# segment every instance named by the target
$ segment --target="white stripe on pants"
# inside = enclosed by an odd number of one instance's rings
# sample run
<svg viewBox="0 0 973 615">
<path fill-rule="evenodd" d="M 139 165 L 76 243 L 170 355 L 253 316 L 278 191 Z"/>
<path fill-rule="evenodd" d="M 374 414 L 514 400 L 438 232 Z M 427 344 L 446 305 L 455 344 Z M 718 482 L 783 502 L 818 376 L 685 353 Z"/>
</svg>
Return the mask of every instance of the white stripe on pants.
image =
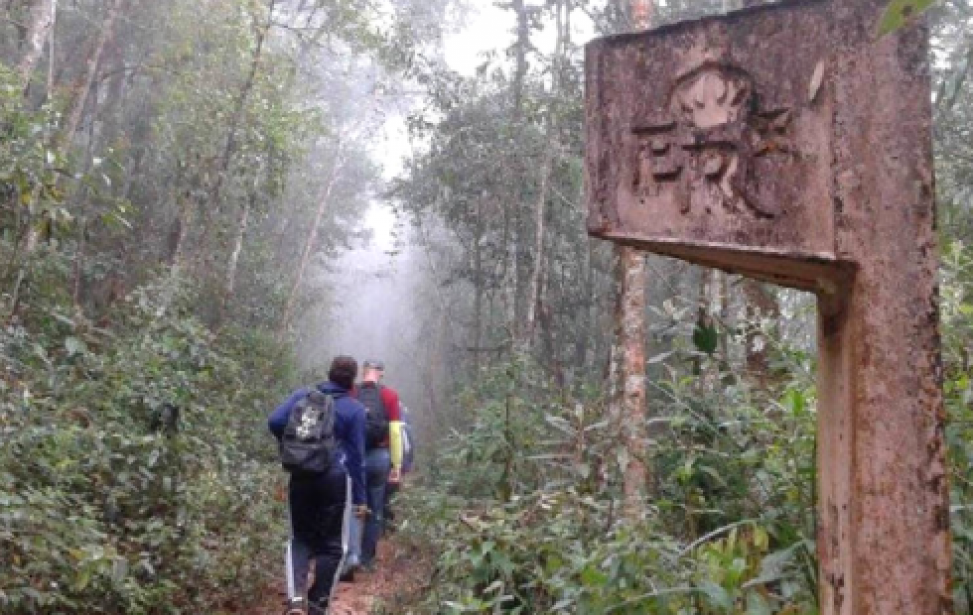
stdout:
<svg viewBox="0 0 973 615">
<path fill-rule="evenodd" d="M 345 560 L 347 556 L 349 548 L 349 533 L 351 521 L 353 517 L 352 488 L 352 481 L 349 475 L 346 479 L 346 501 L 342 526 L 342 557 L 337 567 L 334 579 L 331 588 L 331 592 L 329 596 L 329 610 L 334 598 L 335 591 L 344 568 Z"/>
</svg>

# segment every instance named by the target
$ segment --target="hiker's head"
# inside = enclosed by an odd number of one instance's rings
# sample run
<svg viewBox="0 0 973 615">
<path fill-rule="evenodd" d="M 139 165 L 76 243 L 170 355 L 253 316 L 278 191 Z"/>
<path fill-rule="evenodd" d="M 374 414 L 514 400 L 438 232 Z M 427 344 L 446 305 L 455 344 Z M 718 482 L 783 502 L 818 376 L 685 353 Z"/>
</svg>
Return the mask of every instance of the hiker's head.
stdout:
<svg viewBox="0 0 973 615">
<path fill-rule="evenodd" d="M 367 360 L 363 362 L 362 382 L 380 383 L 384 375 L 384 363 L 381 361 L 371 360 Z"/>
<path fill-rule="evenodd" d="M 331 382 L 343 388 L 350 389 L 354 386 L 354 382 L 357 374 L 357 363 L 355 359 L 349 356 L 341 355 L 334 358 L 329 369 L 328 377 Z"/>
</svg>

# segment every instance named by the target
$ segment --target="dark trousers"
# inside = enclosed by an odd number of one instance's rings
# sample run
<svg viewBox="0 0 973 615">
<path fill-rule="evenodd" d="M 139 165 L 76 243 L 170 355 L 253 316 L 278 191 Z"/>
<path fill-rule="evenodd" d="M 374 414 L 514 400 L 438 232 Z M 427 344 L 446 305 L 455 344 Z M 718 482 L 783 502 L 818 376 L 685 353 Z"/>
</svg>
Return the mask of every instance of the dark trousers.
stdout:
<svg viewBox="0 0 973 615">
<path fill-rule="evenodd" d="M 394 522 L 395 518 L 392 506 L 395 495 L 399 492 L 400 485 L 389 483 L 386 487 L 384 511 L 384 531 L 388 532 L 392 523 Z"/>
<path fill-rule="evenodd" d="M 368 507 L 371 512 L 365 524 L 362 538 L 361 557 L 362 565 L 368 565 L 373 562 L 376 556 L 378 542 L 382 532 L 384 521 L 385 491 L 391 467 L 391 456 L 388 448 L 375 448 L 366 453 L 366 494 Z"/>
<path fill-rule="evenodd" d="M 350 481 L 343 467 L 335 465 L 327 474 L 306 476 L 291 476 L 289 492 L 292 537 L 288 547 L 288 598 L 304 597 L 311 560 L 315 565 L 314 581 L 307 595 L 310 613 L 317 615 L 326 613 L 347 547 L 347 528 L 350 517 Z"/>
</svg>

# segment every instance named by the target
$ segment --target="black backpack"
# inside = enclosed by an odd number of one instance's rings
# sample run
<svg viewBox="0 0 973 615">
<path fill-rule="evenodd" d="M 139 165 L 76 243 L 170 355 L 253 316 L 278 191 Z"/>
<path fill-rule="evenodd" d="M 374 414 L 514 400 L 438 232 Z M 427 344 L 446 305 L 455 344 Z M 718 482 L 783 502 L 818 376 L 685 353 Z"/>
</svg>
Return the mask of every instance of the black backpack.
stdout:
<svg viewBox="0 0 973 615">
<path fill-rule="evenodd" d="M 330 469 L 338 444 L 335 434 L 335 399 L 312 387 L 304 398 L 299 401 L 292 410 L 280 442 L 280 453 L 281 463 L 288 472 L 299 474 L 324 473 Z"/>
<path fill-rule="evenodd" d="M 389 437 L 389 417 L 381 393 L 383 387 L 374 383 L 365 383 L 359 386 L 357 397 L 358 401 L 364 405 L 366 410 L 366 427 L 365 431 L 366 451 L 376 448 Z"/>
</svg>

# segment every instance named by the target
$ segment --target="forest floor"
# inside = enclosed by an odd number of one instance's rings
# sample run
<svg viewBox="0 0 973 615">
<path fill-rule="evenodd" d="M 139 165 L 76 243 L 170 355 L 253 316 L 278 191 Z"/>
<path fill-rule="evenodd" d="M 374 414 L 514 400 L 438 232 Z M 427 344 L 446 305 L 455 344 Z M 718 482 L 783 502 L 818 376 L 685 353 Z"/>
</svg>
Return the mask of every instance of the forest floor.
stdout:
<svg viewBox="0 0 973 615">
<path fill-rule="evenodd" d="M 339 583 L 336 594 L 336 602 L 329 615 L 371 615 L 375 613 L 403 613 L 402 604 L 408 604 L 428 587 L 430 565 L 415 546 L 408 544 L 404 541 L 394 538 L 380 542 L 379 546 L 378 565 L 374 572 L 358 572 L 353 583 Z M 266 602 L 246 615 L 280 615 L 285 611 L 284 604 L 286 591 L 283 578 L 279 584 L 269 589 Z"/>
</svg>

